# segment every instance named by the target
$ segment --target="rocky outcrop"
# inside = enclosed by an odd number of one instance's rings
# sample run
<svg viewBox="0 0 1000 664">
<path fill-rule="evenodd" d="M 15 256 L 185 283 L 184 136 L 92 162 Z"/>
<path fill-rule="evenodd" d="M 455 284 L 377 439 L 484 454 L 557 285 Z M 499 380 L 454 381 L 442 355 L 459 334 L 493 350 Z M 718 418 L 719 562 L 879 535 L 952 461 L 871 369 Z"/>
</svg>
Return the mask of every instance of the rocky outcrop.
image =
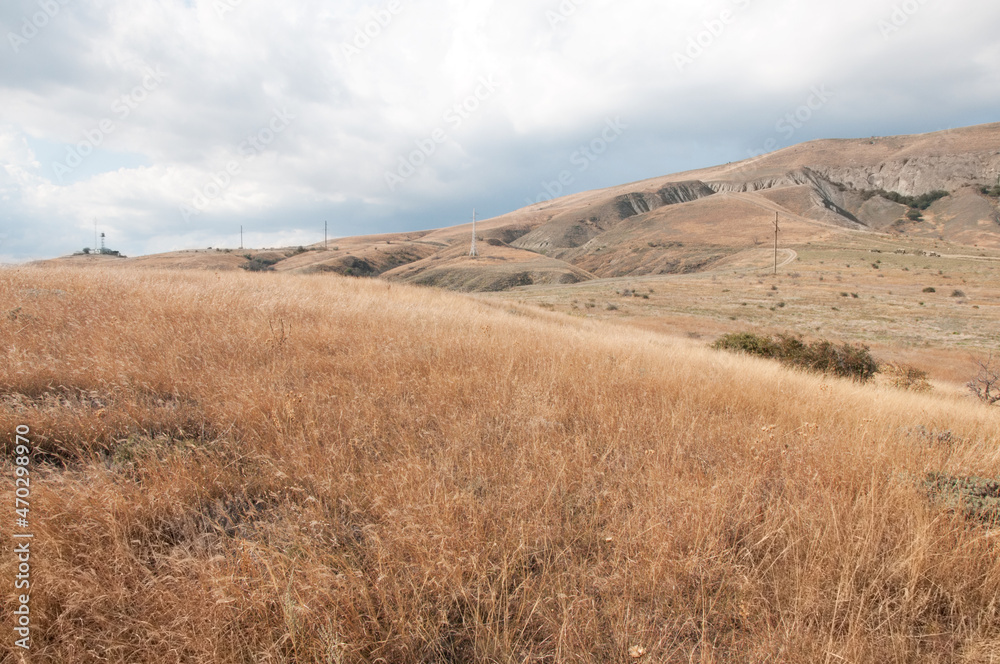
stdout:
<svg viewBox="0 0 1000 664">
<path fill-rule="evenodd" d="M 581 246 L 625 220 L 666 206 L 690 202 L 716 194 L 715 190 L 702 181 L 686 181 L 667 184 L 654 192 L 631 192 L 617 196 L 595 207 L 559 215 L 513 242 L 512 246 L 537 252 L 576 248 Z"/>
<path fill-rule="evenodd" d="M 694 201 L 716 193 L 715 189 L 700 181 L 689 181 L 683 182 L 671 183 L 652 193 L 644 192 L 629 193 L 618 197 L 615 202 L 622 219 L 652 211 L 661 207 Z"/>
<path fill-rule="evenodd" d="M 968 186 L 996 185 L 1000 176 L 1000 153 L 988 154 L 971 154 L 967 153 L 909 158 L 886 162 L 872 166 L 860 166 L 814 167 L 813 171 L 827 180 L 855 190 L 875 190 L 880 189 L 897 192 L 904 195 L 916 196 L 935 190 L 953 191 Z"/>
</svg>

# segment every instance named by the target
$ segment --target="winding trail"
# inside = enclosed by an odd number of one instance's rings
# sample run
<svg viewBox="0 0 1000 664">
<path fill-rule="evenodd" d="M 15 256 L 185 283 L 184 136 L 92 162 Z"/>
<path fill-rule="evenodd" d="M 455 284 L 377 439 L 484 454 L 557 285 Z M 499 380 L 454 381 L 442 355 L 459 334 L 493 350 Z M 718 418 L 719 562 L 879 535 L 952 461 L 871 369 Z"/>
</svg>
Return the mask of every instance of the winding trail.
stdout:
<svg viewBox="0 0 1000 664">
<path fill-rule="evenodd" d="M 786 266 L 797 260 L 798 256 L 797 251 L 790 249 L 784 249 L 789 255 L 784 261 L 778 264 L 778 269 Z"/>
</svg>

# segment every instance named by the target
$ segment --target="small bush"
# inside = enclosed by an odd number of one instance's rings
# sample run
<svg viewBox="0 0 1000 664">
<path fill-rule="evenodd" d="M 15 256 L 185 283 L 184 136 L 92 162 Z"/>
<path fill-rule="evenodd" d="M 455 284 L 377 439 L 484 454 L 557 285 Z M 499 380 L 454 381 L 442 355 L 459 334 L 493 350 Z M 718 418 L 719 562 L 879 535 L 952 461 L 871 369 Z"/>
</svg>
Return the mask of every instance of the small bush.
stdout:
<svg viewBox="0 0 1000 664">
<path fill-rule="evenodd" d="M 747 332 L 733 333 L 725 335 L 715 342 L 712 347 L 716 349 L 742 352 L 752 355 L 771 358 L 776 357 L 777 346 L 770 337 L 755 334 Z"/>
<path fill-rule="evenodd" d="M 917 392 L 928 392 L 933 389 L 927 379 L 927 372 L 905 364 L 890 362 L 880 366 L 879 372 L 891 386 L 900 389 Z"/>
<path fill-rule="evenodd" d="M 960 289 L 956 289 L 952 291 L 951 297 L 955 297 L 960 298 L 965 297 L 965 293 L 961 290 Z"/>
<path fill-rule="evenodd" d="M 924 293 L 936 293 L 936 288 L 932 287 L 926 287 L 921 291 Z"/>
<path fill-rule="evenodd" d="M 929 473 L 924 482 L 924 487 L 932 501 L 944 508 L 959 513 L 968 520 L 976 521 L 989 525 L 997 525 L 1000 521 L 1000 480 L 993 478 L 984 478 L 972 476 L 955 476 L 942 473 Z"/>
<path fill-rule="evenodd" d="M 273 265 L 279 261 L 279 259 L 270 258 L 252 257 L 246 255 L 249 259 L 248 261 L 240 266 L 242 269 L 253 272 L 257 272 L 274 271 Z"/>
<path fill-rule="evenodd" d="M 923 219 L 922 215 L 919 209 L 912 208 L 906 212 L 906 218 L 912 221 L 919 221 Z"/>
<path fill-rule="evenodd" d="M 811 370 L 850 378 L 860 382 L 868 382 L 878 371 L 878 363 L 871 355 L 868 346 L 855 346 L 845 343 L 839 346 L 827 340 L 822 340 L 806 343 L 798 335 L 782 334 L 774 338 L 745 332 L 725 335 L 713 344 L 713 348 L 741 352 L 762 357 L 777 359 L 786 364 Z"/>
<path fill-rule="evenodd" d="M 991 405 L 1000 402 L 1000 369 L 997 365 L 992 354 L 985 360 L 980 359 L 975 361 L 978 371 L 977 375 L 966 385 L 971 393 L 984 403 Z"/>
<path fill-rule="evenodd" d="M 915 209 L 922 210 L 926 209 L 936 201 L 950 195 L 947 191 L 939 190 L 935 190 L 919 196 L 908 196 L 900 194 L 896 192 L 890 192 L 881 189 L 873 191 L 869 190 L 861 192 L 863 200 L 867 200 L 876 195 L 886 199 L 909 207 Z"/>
</svg>

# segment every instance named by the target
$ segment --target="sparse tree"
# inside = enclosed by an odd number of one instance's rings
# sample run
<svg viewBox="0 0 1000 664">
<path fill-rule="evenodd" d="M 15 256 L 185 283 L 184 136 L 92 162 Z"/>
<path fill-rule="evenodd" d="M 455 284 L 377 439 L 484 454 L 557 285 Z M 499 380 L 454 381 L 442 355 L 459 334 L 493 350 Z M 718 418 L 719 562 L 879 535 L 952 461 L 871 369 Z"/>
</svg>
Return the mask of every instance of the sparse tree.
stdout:
<svg viewBox="0 0 1000 664">
<path fill-rule="evenodd" d="M 974 360 L 978 368 L 978 373 L 967 385 L 971 392 L 979 399 L 985 403 L 992 405 L 1000 401 L 1000 367 L 994 361 L 992 352 L 986 360 L 978 359 Z"/>
</svg>

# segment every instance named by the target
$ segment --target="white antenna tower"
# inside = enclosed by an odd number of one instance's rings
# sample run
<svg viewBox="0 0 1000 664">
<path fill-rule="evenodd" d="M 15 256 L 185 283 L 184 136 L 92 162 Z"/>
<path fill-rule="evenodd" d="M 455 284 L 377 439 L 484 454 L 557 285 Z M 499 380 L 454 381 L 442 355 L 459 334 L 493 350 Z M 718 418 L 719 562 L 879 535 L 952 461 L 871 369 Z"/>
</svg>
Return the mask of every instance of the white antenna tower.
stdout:
<svg viewBox="0 0 1000 664">
<path fill-rule="evenodd" d="M 474 208 L 473 212 L 472 231 L 472 235 L 471 246 L 469 256 L 474 257 L 478 256 L 478 253 L 476 245 L 476 212 Z"/>
</svg>

